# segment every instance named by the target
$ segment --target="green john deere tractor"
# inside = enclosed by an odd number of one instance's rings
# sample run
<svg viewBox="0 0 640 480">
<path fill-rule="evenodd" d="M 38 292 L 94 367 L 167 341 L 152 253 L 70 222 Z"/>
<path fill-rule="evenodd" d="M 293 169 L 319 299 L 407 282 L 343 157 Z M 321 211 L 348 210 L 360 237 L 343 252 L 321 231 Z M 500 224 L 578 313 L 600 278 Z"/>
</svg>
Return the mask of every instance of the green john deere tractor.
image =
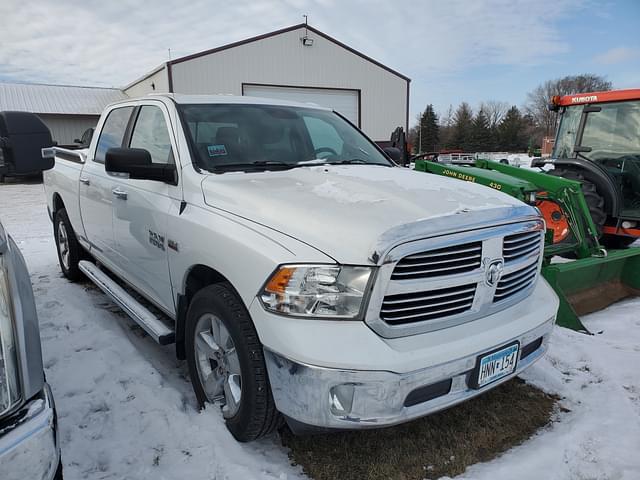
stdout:
<svg viewBox="0 0 640 480">
<path fill-rule="evenodd" d="M 532 166 L 543 167 L 545 163 L 553 163 L 555 168 L 548 172 L 516 167 L 487 160 L 477 160 L 471 165 L 445 164 L 416 157 L 415 170 L 482 184 L 513 196 L 538 208 L 545 219 L 547 226 L 542 274 L 561 298 L 557 324 L 587 333 L 578 316 L 601 309 L 628 296 L 640 295 L 640 248 L 624 248 L 640 237 L 640 90 L 586 94 L 554 98 L 553 108 L 562 112 L 553 156 L 550 160 L 533 162 Z"/>
</svg>

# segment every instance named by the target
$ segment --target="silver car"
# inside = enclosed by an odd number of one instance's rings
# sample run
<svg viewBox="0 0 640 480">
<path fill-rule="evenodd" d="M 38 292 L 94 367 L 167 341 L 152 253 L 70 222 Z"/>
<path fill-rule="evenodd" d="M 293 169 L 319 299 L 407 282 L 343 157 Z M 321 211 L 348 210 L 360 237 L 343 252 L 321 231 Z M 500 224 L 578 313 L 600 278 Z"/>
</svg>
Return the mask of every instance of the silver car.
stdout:
<svg viewBox="0 0 640 480">
<path fill-rule="evenodd" d="M 14 242 L 0 223 L 0 479 L 5 480 L 21 480 L 62 479 L 62 470 L 56 412 L 51 391 L 44 376 L 38 321 L 30 278 L 22 255 Z"/>
</svg>

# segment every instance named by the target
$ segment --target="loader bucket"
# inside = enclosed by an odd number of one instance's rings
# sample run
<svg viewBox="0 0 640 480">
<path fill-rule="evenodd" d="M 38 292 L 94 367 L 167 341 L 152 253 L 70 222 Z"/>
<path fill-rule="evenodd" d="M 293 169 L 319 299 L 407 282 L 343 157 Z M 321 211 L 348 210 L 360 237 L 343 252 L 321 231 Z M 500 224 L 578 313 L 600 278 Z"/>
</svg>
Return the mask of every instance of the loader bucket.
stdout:
<svg viewBox="0 0 640 480">
<path fill-rule="evenodd" d="M 560 300 L 560 305 L 557 318 L 557 324 L 564 327 L 589 333 L 587 328 L 581 322 L 579 316 L 603 309 L 612 304 L 627 297 L 640 296 L 640 248 L 631 248 L 620 250 L 609 250 L 607 256 L 599 257 L 591 257 L 563 263 L 550 264 L 543 267 L 542 274 L 558 295 Z"/>
</svg>

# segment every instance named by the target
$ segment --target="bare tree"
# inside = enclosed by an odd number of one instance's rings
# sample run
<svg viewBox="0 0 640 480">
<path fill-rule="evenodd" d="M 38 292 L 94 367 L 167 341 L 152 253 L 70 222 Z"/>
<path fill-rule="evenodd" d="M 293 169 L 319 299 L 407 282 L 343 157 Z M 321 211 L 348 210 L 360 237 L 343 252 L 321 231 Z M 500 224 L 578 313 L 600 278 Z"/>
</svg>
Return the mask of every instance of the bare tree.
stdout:
<svg viewBox="0 0 640 480">
<path fill-rule="evenodd" d="M 557 117 L 556 113 L 549 111 L 548 106 L 553 96 L 558 95 L 566 95 L 597 91 L 606 91 L 612 89 L 612 83 L 601 76 L 593 74 L 580 74 L 547 81 L 539 86 L 528 94 L 525 109 L 526 113 L 532 117 L 537 127 L 542 131 L 544 135 L 551 135 L 555 130 L 556 119 Z"/>
<path fill-rule="evenodd" d="M 446 112 L 439 115 L 440 143 L 441 146 L 449 147 L 450 145 L 453 133 L 454 113 L 453 106 L 450 104 Z"/>
<path fill-rule="evenodd" d="M 481 102 L 479 110 L 484 112 L 487 117 L 489 121 L 489 127 L 492 129 L 496 128 L 509 110 L 511 106 L 508 102 L 493 100 L 489 100 L 491 101 Z"/>
</svg>

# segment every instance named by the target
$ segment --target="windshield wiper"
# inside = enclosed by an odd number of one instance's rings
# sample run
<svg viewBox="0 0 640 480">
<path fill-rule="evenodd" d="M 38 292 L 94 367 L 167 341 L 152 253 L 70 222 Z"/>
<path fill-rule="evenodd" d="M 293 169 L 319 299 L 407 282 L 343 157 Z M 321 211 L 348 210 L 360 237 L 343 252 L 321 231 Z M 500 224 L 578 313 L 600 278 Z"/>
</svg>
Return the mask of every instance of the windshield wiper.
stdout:
<svg viewBox="0 0 640 480">
<path fill-rule="evenodd" d="M 592 162 L 592 159 L 588 157 L 588 156 L 583 153 L 579 151 L 574 151 L 574 152 L 576 155 L 576 157 L 579 157 L 590 162 Z"/>
<path fill-rule="evenodd" d="M 257 162 L 237 163 L 216 165 L 211 169 L 216 173 L 223 171 L 243 170 L 264 169 L 271 169 L 284 170 L 296 167 L 298 165 L 285 162 L 277 161 L 255 161 Z"/>
<path fill-rule="evenodd" d="M 391 166 L 385 164 L 373 162 L 365 160 L 358 158 L 351 158 L 353 159 L 349 159 L 334 161 L 326 162 L 327 164 L 334 165 L 346 165 L 361 164 L 370 165 L 387 166 Z"/>
</svg>

